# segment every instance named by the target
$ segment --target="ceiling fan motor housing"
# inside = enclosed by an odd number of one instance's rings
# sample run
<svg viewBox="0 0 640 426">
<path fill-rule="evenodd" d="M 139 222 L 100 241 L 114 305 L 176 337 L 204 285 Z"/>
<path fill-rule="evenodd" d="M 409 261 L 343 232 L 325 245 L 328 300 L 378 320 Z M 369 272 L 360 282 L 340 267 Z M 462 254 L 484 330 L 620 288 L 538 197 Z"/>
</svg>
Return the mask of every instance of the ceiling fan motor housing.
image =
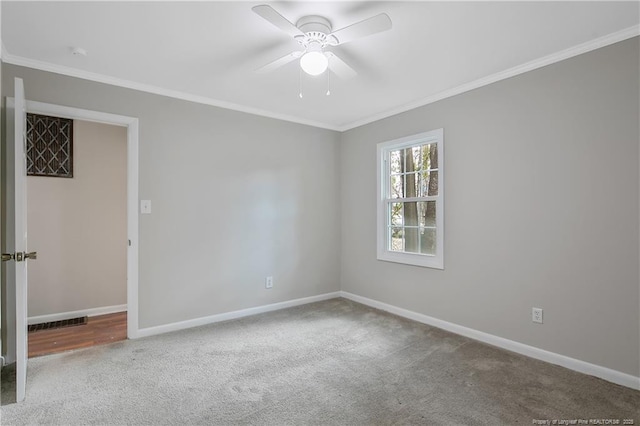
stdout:
<svg viewBox="0 0 640 426">
<path fill-rule="evenodd" d="M 334 36 L 330 36 L 332 29 L 330 21 L 323 17 L 315 15 L 301 17 L 296 24 L 297 28 L 304 33 L 304 35 L 296 36 L 295 39 L 306 48 L 313 43 L 320 43 L 323 47 L 327 45 L 338 43 Z"/>
</svg>

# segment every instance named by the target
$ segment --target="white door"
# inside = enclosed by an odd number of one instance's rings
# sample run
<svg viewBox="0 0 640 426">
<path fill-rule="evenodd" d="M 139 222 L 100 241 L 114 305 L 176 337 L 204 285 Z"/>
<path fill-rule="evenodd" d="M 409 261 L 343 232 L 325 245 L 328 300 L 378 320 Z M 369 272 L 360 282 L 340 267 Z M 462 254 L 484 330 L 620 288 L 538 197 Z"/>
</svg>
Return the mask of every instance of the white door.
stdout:
<svg viewBox="0 0 640 426">
<path fill-rule="evenodd" d="M 27 252 L 27 228 L 26 165 L 26 107 L 23 80 L 15 77 L 14 114 L 15 164 L 14 174 L 15 190 L 15 251 L 13 255 L 15 270 L 16 316 L 16 397 L 18 402 L 24 400 L 26 388 L 26 374 L 28 353 L 27 346 L 27 259 L 36 255 Z"/>
</svg>

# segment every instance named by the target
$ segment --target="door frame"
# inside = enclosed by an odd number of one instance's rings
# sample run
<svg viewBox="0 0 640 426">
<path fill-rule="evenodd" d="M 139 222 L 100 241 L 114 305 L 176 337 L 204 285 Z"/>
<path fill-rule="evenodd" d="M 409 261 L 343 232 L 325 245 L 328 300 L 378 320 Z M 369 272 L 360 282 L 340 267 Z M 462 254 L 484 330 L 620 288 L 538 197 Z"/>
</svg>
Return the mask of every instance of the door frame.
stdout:
<svg viewBox="0 0 640 426">
<path fill-rule="evenodd" d="M 138 242 L 139 228 L 138 205 L 139 181 L 139 127 L 138 118 L 96 111 L 26 100 L 26 113 L 46 115 L 64 118 L 95 122 L 123 127 L 127 127 L 127 235 L 129 242 L 127 253 L 127 338 L 132 339 L 138 337 L 138 273 L 139 267 L 138 260 L 139 256 Z"/>
</svg>

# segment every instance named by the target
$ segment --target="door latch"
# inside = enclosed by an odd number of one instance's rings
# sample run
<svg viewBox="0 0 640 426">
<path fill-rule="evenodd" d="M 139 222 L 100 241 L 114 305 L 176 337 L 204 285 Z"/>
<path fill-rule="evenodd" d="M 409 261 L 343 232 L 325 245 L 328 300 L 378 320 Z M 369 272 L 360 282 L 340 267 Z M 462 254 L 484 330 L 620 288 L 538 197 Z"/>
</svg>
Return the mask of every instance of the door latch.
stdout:
<svg viewBox="0 0 640 426">
<path fill-rule="evenodd" d="M 37 252 L 17 252 L 15 253 L 2 253 L 2 261 L 16 260 L 14 261 L 19 262 L 20 262 L 27 259 L 36 260 L 37 258 Z"/>
</svg>

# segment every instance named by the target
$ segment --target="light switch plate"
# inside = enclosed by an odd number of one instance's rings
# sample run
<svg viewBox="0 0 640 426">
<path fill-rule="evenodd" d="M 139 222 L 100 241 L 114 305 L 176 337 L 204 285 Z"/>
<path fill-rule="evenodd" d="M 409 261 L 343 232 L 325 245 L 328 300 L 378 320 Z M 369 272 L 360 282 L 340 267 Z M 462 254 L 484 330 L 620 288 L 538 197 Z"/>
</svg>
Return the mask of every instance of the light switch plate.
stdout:
<svg viewBox="0 0 640 426">
<path fill-rule="evenodd" d="M 141 214 L 151 214 L 151 200 L 141 200 L 140 206 L 141 212 Z"/>
</svg>

